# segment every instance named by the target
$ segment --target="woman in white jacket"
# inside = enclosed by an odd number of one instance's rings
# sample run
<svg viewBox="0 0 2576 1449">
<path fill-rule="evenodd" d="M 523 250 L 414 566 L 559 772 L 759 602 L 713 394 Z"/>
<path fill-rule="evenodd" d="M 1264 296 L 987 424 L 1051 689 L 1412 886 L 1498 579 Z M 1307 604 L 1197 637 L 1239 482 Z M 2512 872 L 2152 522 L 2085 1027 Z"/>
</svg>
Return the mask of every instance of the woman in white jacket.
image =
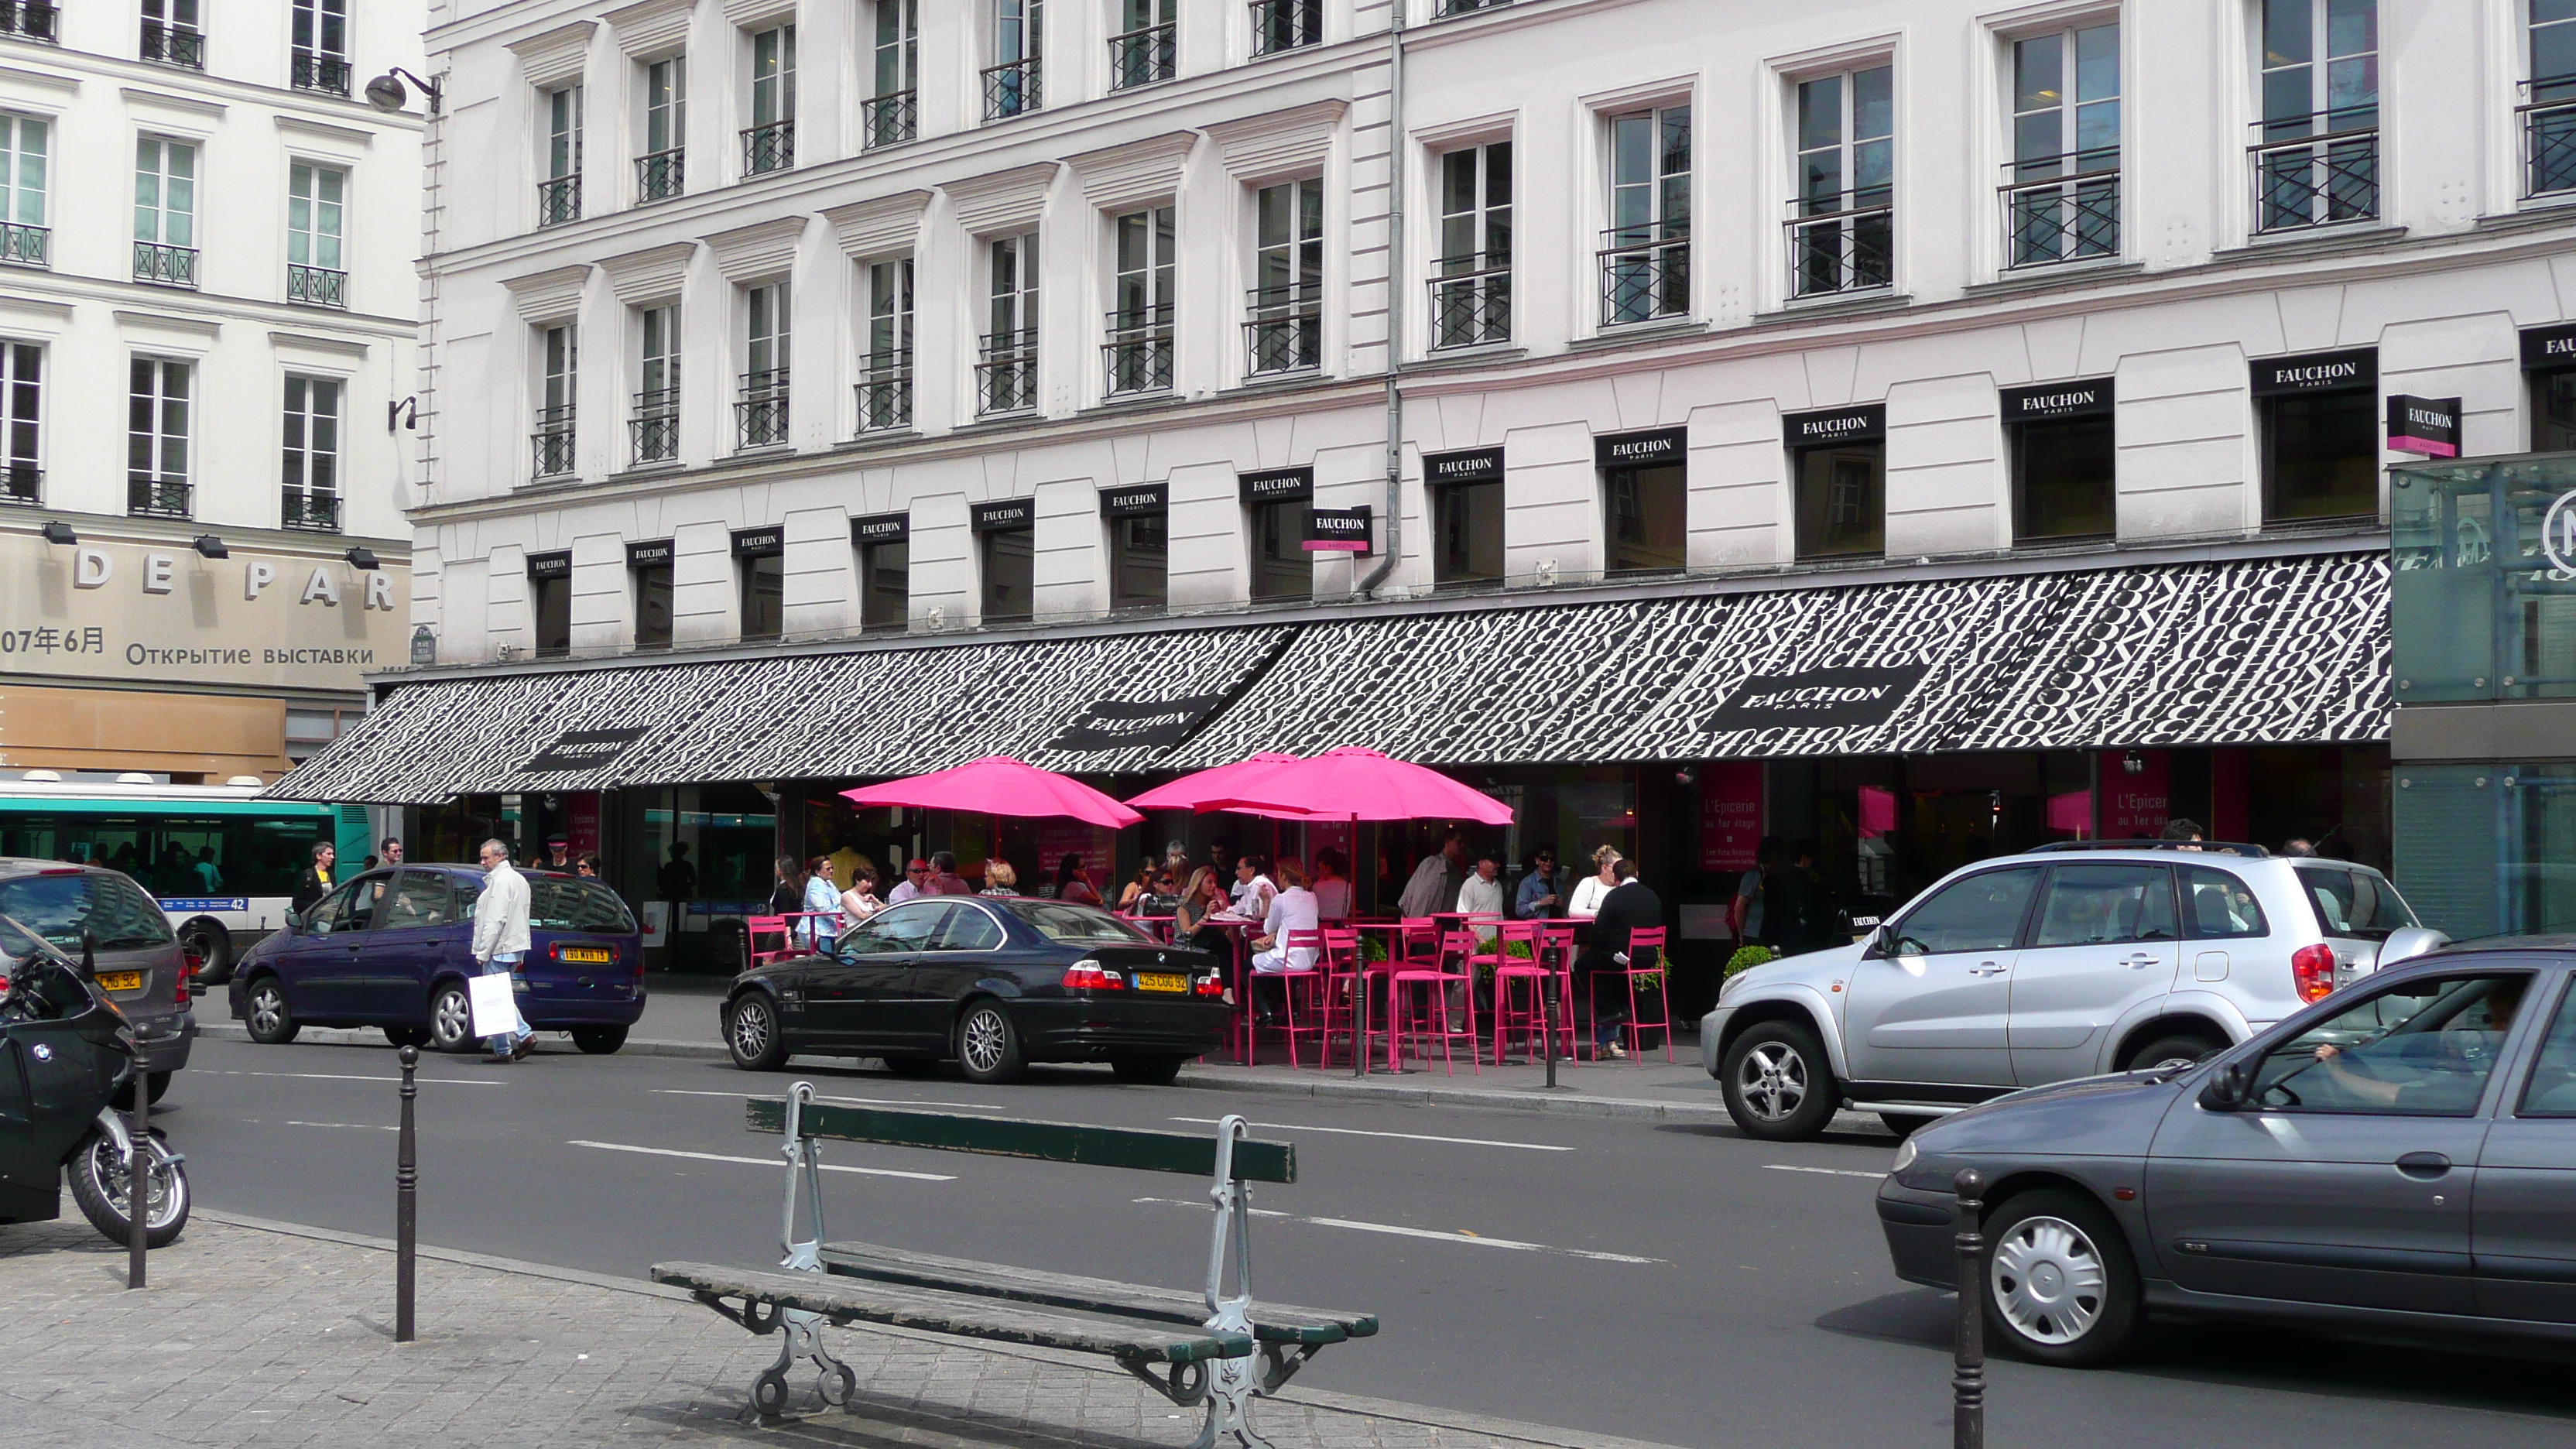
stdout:
<svg viewBox="0 0 2576 1449">
<path fill-rule="evenodd" d="M 1613 870 L 1622 857 L 1614 848 L 1605 844 L 1593 853 L 1597 872 L 1576 884 L 1568 905 L 1568 914 L 1571 918 L 1588 920 L 1598 914 L 1603 900 L 1617 884 Z"/>
</svg>

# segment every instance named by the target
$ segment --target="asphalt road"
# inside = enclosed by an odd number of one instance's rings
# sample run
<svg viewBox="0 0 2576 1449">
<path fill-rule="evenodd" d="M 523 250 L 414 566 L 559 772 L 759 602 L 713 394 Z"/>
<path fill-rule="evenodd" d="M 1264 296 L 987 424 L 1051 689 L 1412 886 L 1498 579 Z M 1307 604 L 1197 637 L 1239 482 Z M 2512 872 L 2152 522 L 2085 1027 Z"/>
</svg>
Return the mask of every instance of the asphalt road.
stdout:
<svg viewBox="0 0 2576 1449">
<path fill-rule="evenodd" d="M 1012 1089 L 800 1067 L 825 1095 L 1121 1125 L 1191 1128 L 1233 1111 L 1299 1147 L 1300 1183 L 1260 1189 L 1256 1289 L 1270 1299 L 1378 1311 L 1382 1337 L 1322 1354 L 1300 1383 L 1681 1445 L 1946 1443 L 1951 1299 L 1892 1278 L 1871 1205 L 1892 1139 L 1866 1134 L 1795 1146 L 1762 1145 L 1713 1127 L 1118 1086 L 1103 1072 L 1064 1068 Z M 781 1177 L 774 1138 L 747 1134 L 740 1099 L 791 1080 L 670 1058 L 583 1058 L 557 1044 L 515 1068 L 435 1057 L 422 1068 L 422 1237 L 434 1244 L 631 1276 L 663 1258 L 773 1263 Z M 1990 1441 L 2003 1449 L 2068 1443 L 2385 1446 L 2565 1446 L 2576 1431 L 2576 1377 L 2561 1363 L 2525 1363 L 2234 1326 L 2161 1326 L 2132 1365 L 2088 1374 L 1999 1362 L 1990 1382 Z M 825 1161 L 830 1236 L 1191 1288 L 1203 1276 L 1209 1218 L 1203 1180 L 838 1143 Z M 397 1064 L 389 1048 L 203 1042 L 160 1112 L 206 1207 L 389 1237 L 392 1233 Z"/>
</svg>

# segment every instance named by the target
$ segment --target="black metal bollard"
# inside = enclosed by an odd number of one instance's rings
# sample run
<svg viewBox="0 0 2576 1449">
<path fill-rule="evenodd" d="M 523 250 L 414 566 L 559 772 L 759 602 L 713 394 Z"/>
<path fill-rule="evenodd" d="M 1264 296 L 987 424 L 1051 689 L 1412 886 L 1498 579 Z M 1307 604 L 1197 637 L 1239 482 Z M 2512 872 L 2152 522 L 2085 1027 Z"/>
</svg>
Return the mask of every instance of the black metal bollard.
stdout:
<svg viewBox="0 0 2576 1449">
<path fill-rule="evenodd" d="M 398 1052 L 402 1070 L 397 1179 L 397 1267 L 395 1340 L 402 1343 L 414 1341 L 415 1264 L 417 1171 L 415 1122 L 416 1078 L 419 1050 L 414 1046 L 405 1046 Z"/>
<path fill-rule="evenodd" d="M 1545 1086 L 1550 1090 L 1558 1088 L 1558 1060 L 1555 1045 L 1560 997 L 1559 983 L 1553 963 L 1547 958 L 1548 954 L 1542 949 L 1538 954 L 1542 974 L 1540 980 L 1545 1069 Z"/>
<path fill-rule="evenodd" d="M 147 1257 L 150 1210 L 149 1193 L 152 1157 L 148 1144 L 149 1076 L 139 1065 L 130 1080 L 133 1097 L 126 1162 L 129 1250 L 128 1289 L 140 1289 L 147 1286 Z"/>
<path fill-rule="evenodd" d="M 1955 1243 L 1959 1261 L 1959 1307 L 1954 1354 L 1954 1449 L 1983 1449 L 1985 1381 L 1982 1314 L 1986 1241 L 1981 1229 L 1982 1195 L 1986 1182 L 1980 1171 L 1964 1168 L 1954 1178 L 1958 1217 Z"/>
</svg>

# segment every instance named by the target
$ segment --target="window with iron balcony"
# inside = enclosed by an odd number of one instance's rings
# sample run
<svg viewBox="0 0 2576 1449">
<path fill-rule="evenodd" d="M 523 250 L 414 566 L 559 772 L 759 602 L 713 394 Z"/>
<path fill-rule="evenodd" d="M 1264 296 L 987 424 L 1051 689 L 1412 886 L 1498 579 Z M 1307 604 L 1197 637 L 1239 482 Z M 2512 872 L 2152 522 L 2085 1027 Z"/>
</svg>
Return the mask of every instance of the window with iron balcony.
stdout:
<svg viewBox="0 0 2576 1449">
<path fill-rule="evenodd" d="M 41 443 L 45 348 L 34 342 L 0 341 L 0 503 L 36 504 L 42 498 Z"/>
<path fill-rule="evenodd" d="M 1797 84 L 1797 192 L 1787 224 L 1791 298 L 1801 298 L 1886 288 L 1893 283 L 1893 67 L 1879 66 L 1811 79 Z"/>
<path fill-rule="evenodd" d="M 202 70 L 204 66 L 204 36 L 199 27 L 199 0 L 142 0 L 139 57 L 145 61 Z"/>
<path fill-rule="evenodd" d="M 1266 186 L 1256 193 L 1254 285 L 1249 295 L 1247 320 L 1248 374 L 1255 377 L 1314 370 L 1319 367 L 1323 273 L 1323 198 L 1320 178 Z"/>
<path fill-rule="evenodd" d="M 913 420 L 913 260 L 904 257 L 870 264 L 867 282 L 868 324 L 856 392 L 858 427 L 861 433 L 892 431 L 910 427 Z"/>
<path fill-rule="evenodd" d="M 538 182 L 538 226 L 543 227 L 576 221 L 580 218 L 583 138 L 583 87 L 576 85 L 544 92 L 546 134 L 543 178 Z"/>
<path fill-rule="evenodd" d="M 290 20 L 290 83 L 293 88 L 345 97 L 351 94 L 351 67 L 348 59 L 347 0 L 294 0 Z"/>
<path fill-rule="evenodd" d="M 1505 141 L 1453 151 L 1439 158 L 1439 254 L 1430 283 L 1432 321 L 1430 345 L 1434 350 L 1507 342 L 1512 334 L 1512 253 L 1513 173 L 1512 142 Z"/>
<path fill-rule="evenodd" d="M 1105 352 L 1107 394 L 1114 396 L 1170 391 L 1173 381 L 1176 245 L 1175 208 L 1166 206 L 1116 218 L 1114 296 L 1116 304 L 1108 316 Z"/>
<path fill-rule="evenodd" d="M 643 83 L 645 153 L 636 158 L 638 203 L 647 203 L 681 196 L 685 189 L 685 134 L 686 78 L 685 57 L 674 56 L 645 65 Z"/>
<path fill-rule="evenodd" d="M 146 135 L 137 142 L 133 276 L 139 282 L 192 288 L 198 285 L 198 253 L 194 245 L 196 146 Z"/>
<path fill-rule="evenodd" d="M 1434 13 L 1436 18 L 1449 18 L 1487 10 L 1503 8 L 1511 4 L 1513 0 L 1437 0 Z"/>
<path fill-rule="evenodd" d="M 2255 139 L 2248 147 L 2254 186 L 2254 232 L 2269 234 L 2378 219 L 2380 212 L 2378 73 L 2376 0 L 2275 0 L 2263 8 L 2260 89 L 2261 120 L 2253 124 Z"/>
<path fill-rule="evenodd" d="M 192 515 L 192 487 L 189 480 L 193 431 L 193 366 L 186 362 L 137 356 L 130 359 L 128 447 L 129 515 L 186 519 Z"/>
<path fill-rule="evenodd" d="M 2006 164 L 2001 192 L 2010 269 L 2119 256 L 2121 248 L 2121 171 L 2122 107 L 2118 24 L 2110 23 L 2054 32 L 2013 42 L 2012 161 Z"/>
<path fill-rule="evenodd" d="M 2529 80 L 2523 83 L 2527 99 L 2519 109 L 2525 154 L 2525 198 L 2560 197 L 2576 190 L 2576 5 L 2564 0 L 2533 0 L 2529 15 L 2528 46 Z"/>
<path fill-rule="evenodd" d="M 982 70 L 985 120 L 990 121 L 1005 119 L 1040 109 L 1044 105 L 1042 44 L 1044 34 L 1042 0 L 993 0 L 992 27 L 994 64 Z"/>
<path fill-rule="evenodd" d="M 1320 44 L 1323 36 L 1322 0 L 1251 0 L 1252 53 L 1256 58 Z"/>
<path fill-rule="evenodd" d="M 754 176 L 792 168 L 795 162 L 796 27 L 789 23 L 752 36 L 750 87 L 750 125 L 741 132 L 744 151 L 743 175 Z"/>
<path fill-rule="evenodd" d="M 1115 91 L 1172 79 L 1176 73 L 1177 47 L 1176 0 L 1121 0 L 1122 32 L 1110 37 L 1111 67 L 1110 86 Z"/>
<path fill-rule="evenodd" d="M 0 263 L 37 267 L 49 266 L 49 228 L 45 225 L 50 178 L 52 126 L 48 120 L 0 113 Z"/>
<path fill-rule="evenodd" d="M 1692 110 L 1685 104 L 1611 118 L 1608 124 L 1611 158 L 1610 228 L 1604 231 L 1600 252 L 1603 326 L 1619 326 L 1688 315 L 1690 308 L 1690 271 Z"/>
<path fill-rule="evenodd" d="M 58 7 L 42 0 L 0 0 L 0 35 L 47 43 L 56 43 L 58 26 Z"/>
<path fill-rule="evenodd" d="M 987 332 L 983 338 L 977 372 L 979 413 L 989 415 L 1032 410 L 1037 404 L 1039 273 L 1038 236 L 1032 233 L 993 241 L 987 248 L 991 285 Z"/>
<path fill-rule="evenodd" d="M 872 49 L 872 94 L 861 102 L 862 144 L 863 150 L 915 140 L 918 128 L 918 0 L 877 0 Z"/>
</svg>

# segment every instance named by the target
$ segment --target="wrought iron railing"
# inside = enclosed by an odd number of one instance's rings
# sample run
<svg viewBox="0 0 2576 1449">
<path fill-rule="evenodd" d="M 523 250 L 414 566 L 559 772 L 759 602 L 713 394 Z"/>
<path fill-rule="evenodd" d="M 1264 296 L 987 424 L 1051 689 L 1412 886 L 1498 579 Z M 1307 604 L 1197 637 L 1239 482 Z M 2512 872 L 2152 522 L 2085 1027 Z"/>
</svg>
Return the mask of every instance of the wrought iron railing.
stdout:
<svg viewBox="0 0 2576 1449">
<path fill-rule="evenodd" d="M 21 460 L 0 461 L 0 503 L 34 504 L 41 501 L 42 470 L 33 462 Z"/>
<path fill-rule="evenodd" d="M 1512 0 L 1439 0 L 1435 13 L 1437 18 L 1447 18 L 1484 10 L 1502 8 L 1510 4 Z"/>
<path fill-rule="evenodd" d="M 139 241 L 134 242 L 133 275 L 135 280 L 148 283 L 194 288 L 197 284 L 198 250 L 191 248 Z"/>
<path fill-rule="evenodd" d="M 905 352 L 866 356 L 863 360 L 863 376 L 856 386 L 859 431 L 863 433 L 901 429 L 911 426 L 913 415 L 912 353 Z"/>
<path fill-rule="evenodd" d="M 1324 0 L 1252 0 L 1252 54 L 1257 55 L 1276 55 L 1285 50 L 1300 50 L 1310 45 L 1321 45 L 1324 39 Z"/>
<path fill-rule="evenodd" d="M 189 518 L 192 512 L 192 486 L 184 477 L 129 471 L 129 515 L 144 517 Z"/>
<path fill-rule="evenodd" d="M 786 120 L 745 128 L 741 133 L 744 151 L 744 175 L 751 176 L 793 168 L 795 161 L 795 121 Z"/>
<path fill-rule="evenodd" d="M 2546 196 L 2576 190 L 2576 97 L 2562 97 L 2519 106 L 2525 150 L 2525 197 Z M 2576 83 L 2576 77 L 2561 77 L 2533 82 L 2535 90 L 2545 88 L 2562 92 Z"/>
<path fill-rule="evenodd" d="M 1134 311 L 1115 311 L 1109 314 L 1104 351 L 1107 393 L 1112 396 L 1169 391 L 1173 380 L 1174 309 L 1167 305 Z"/>
<path fill-rule="evenodd" d="M 2255 191 L 2255 232 L 2270 233 L 2375 219 L 2380 213 L 2379 140 L 2374 108 L 2351 112 L 2325 112 L 2309 118 L 2255 123 L 2263 138 L 2248 147 Z M 2310 134 L 2283 136 L 2292 130 L 2306 130 Z M 2339 124 L 2357 116 L 2361 124 Z"/>
<path fill-rule="evenodd" d="M 990 335 L 983 340 L 981 360 L 976 364 L 979 412 L 983 414 L 1007 413 L 1034 408 L 1037 400 L 1038 334 L 1035 327 Z"/>
<path fill-rule="evenodd" d="M 141 21 L 140 59 L 148 61 L 203 70 L 204 35 L 195 29 L 172 26 L 162 21 L 146 18 Z"/>
<path fill-rule="evenodd" d="M 574 172 L 562 176 L 545 179 L 538 182 L 539 200 L 538 226 L 542 227 L 577 221 L 581 215 L 581 173 Z"/>
<path fill-rule="evenodd" d="M 334 493 L 304 490 L 290 487 L 281 491 L 281 526 L 286 529 L 327 532 L 337 532 L 341 527 L 340 499 Z"/>
<path fill-rule="evenodd" d="M 1441 349 L 1508 341 L 1511 335 L 1511 271 L 1508 257 L 1473 254 L 1441 260 L 1435 264 L 1440 273 L 1429 280 L 1432 309 L 1431 347 Z"/>
<path fill-rule="evenodd" d="M 788 442 L 789 404 L 789 371 L 785 368 L 742 374 L 740 396 L 736 406 L 739 446 L 746 449 L 776 445 Z"/>
<path fill-rule="evenodd" d="M 998 120 L 1034 111 L 1044 106 L 1042 57 L 1032 56 L 986 68 L 982 72 L 986 120 Z"/>
<path fill-rule="evenodd" d="M 346 97 L 351 93 L 352 77 L 350 61 L 342 57 L 300 49 L 292 52 L 290 83 L 293 89 L 319 92 Z"/>
<path fill-rule="evenodd" d="M 345 309 L 347 303 L 345 294 L 347 274 L 342 271 L 293 264 L 289 264 L 287 298 L 290 303 Z"/>
<path fill-rule="evenodd" d="M 1605 229 L 1600 251 L 1603 326 L 1616 326 L 1685 315 L 1690 311 L 1689 236 L 1687 230 L 1652 223 Z"/>
<path fill-rule="evenodd" d="M 862 146 L 867 149 L 909 142 L 916 138 L 918 129 L 918 92 L 913 90 L 904 90 L 862 100 Z"/>
<path fill-rule="evenodd" d="M 684 148 L 675 147 L 636 157 L 639 203 L 673 198 L 683 195 L 685 186 Z"/>
<path fill-rule="evenodd" d="M 575 413 L 571 406 L 538 410 L 536 428 L 532 435 L 534 475 L 541 478 L 571 474 L 575 468 Z"/>
<path fill-rule="evenodd" d="M 50 43 L 57 40 L 58 7 L 40 0 L 0 0 L 0 34 Z"/>
<path fill-rule="evenodd" d="M 16 223 L 0 223 L 0 262 L 39 267 L 49 266 L 49 228 Z"/>
<path fill-rule="evenodd" d="M 1825 213 L 1793 216 L 1786 224 L 1791 278 L 1791 295 L 1798 298 L 1881 288 L 1892 284 L 1893 204 L 1879 203 Z"/>
<path fill-rule="evenodd" d="M 2008 268 L 2018 268 L 2119 255 L 2121 247 L 2121 175 L 2115 164 L 2085 169 L 2087 160 L 2116 159 L 2073 153 L 2059 157 L 2006 164 L 2009 180 L 1998 189 L 2003 204 Z"/>
<path fill-rule="evenodd" d="M 1111 59 L 1111 89 L 1123 89 L 1169 80 L 1176 74 L 1177 42 L 1177 23 L 1164 23 L 1111 36 L 1108 41 Z"/>
<path fill-rule="evenodd" d="M 1320 365 L 1321 298 L 1314 296 L 1287 296 L 1268 289 L 1255 288 L 1249 294 L 1249 316 L 1245 324 L 1249 373 L 1256 376 L 1315 369 Z"/>
<path fill-rule="evenodd" d="M 635 464 L 640 465 L 671 461 L 678 457 L 678 388 L 641 391 L 635 395 L 635 415 L 629 423 Z"/>
</svg>

